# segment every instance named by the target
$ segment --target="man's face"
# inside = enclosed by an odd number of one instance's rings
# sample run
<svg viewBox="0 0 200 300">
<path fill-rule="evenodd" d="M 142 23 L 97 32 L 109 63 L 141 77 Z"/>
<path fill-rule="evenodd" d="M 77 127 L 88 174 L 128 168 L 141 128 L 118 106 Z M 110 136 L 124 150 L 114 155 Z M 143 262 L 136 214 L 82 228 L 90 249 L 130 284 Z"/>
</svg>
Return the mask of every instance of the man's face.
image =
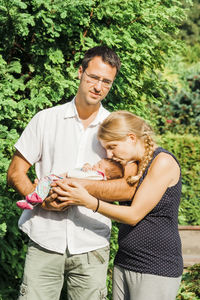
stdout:
<svg viewBox="0 0 200 300">
<path fill-rule="evenodd" d="M 102 61 L 101 57 L 95 56 L 89 63 L 87 68 L 84 73 L 81 65 L 79 69 L 78 74 L 80 80 L 80 84 L 78 90 L 77 97 L 77 101 L 83 104 L 88 105 L 97 105 L 105 98 L 108 93 L 115 78 L 116 72 L 116 68 L 111 66 L 108 64 Z"/>
</svg>

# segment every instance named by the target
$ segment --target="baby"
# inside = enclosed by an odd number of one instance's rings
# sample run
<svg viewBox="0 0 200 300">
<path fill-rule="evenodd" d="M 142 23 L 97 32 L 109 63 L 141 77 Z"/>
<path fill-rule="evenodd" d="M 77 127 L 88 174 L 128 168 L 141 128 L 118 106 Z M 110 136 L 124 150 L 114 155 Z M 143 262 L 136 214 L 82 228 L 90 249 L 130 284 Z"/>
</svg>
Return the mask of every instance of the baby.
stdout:
<svg viewBox="0 0 200 300">
<path fill-rule="evenodd" d="M 35 190 L 31 193 L 27 195 L 25 200 L 21 200 L 16 203 L 19 208 L 24 209 L 33 209 L 36 204 L 42 203 L 49 193 L 51 187 L 51 183 L 56 180 L 62 179 L 66 177 L 85 178 L 95 180 L 104 180 L 115 179 L 120 178 L 124 176 L 124 170 L 122 165 L 118 162 L 108 158 L 104 158 L 92 166 L 86 162 L 82 168 L 70 170 L 66 173 L 59 176 L 57 175 L 51 174 L 39 180 L 38 184 Z"/>
</svg>

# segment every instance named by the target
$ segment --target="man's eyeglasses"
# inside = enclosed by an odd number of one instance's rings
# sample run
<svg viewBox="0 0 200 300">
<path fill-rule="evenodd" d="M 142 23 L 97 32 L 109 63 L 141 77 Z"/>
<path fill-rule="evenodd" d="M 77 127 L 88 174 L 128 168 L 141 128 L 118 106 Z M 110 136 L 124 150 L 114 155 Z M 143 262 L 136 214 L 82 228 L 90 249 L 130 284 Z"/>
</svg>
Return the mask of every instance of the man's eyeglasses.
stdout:
<svg viewBox="0 0 200 300">
<path fill-rule="evenodd" d="M 114 82 L 107 79 L 100 79 L 98 76 L 94 75 L 87 74 L 87 73 L 88 72 L 84 71 L 89 78 L 89 82 L 95 84 L 96 84 L 100 81 L 102 82 L 102 86 L 106 88 L 110 88 L 112 85 L 113 83 Z"/>
</svg>

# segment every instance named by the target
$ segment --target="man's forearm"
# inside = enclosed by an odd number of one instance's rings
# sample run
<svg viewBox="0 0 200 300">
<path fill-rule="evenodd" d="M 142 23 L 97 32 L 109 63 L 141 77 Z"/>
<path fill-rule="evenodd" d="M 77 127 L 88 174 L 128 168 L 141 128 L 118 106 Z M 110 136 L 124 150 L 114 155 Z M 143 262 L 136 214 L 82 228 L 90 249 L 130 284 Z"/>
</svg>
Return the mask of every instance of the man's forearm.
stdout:
<svg viewBox="0 0 200 300">
<path fill-rule="evenodd" d="M 14 188 L 17 192 L 23 196 L 25 196 L 34 191 L 35 187 L 35 186 L 30 180 L 26 174 L 20 174 L 17 172 L 15 172 L 10 175 L 8 174 L 7 180 L 9 185 Z"/>
<path fill-rule="evenodd" d="M 105 181 L 84 180 L 78 180 L 88 191 L 89 193 L 95 197 L 103 200 L 108 202 L 121 201 L 127 201 L 131 200 L 135 191 L 135 187 L 128 185 L 125 179 L 123 177 L 122 179 L 118 179 Z"/>
<path fill-rule="evenodd" d="M 25 196 L 34 191 L 35 187 L 36 186 L 32 183 L 27 175 L 27 173 L 31 165 L 17 150 L 14 155 L 8 170 L 7 177 L 7 179 L 8 185 L 12 186 L 17 192 L 23 196 Z"/>
<path fill-rule="evenodd" d="M 127 201 L 131 200 L 133 196 L 135 191 L 135 187 L 128 184 L 126 180 L 129 176 L 136 175 L 137 171 L 137 164 L 133 163 L 132 163 L 125 165 L 124 172 L 124 178 L 114 180 L 89 182 L 89 181 L 84 184 L 85 187 L 88 191 L 91 194 L 95 197 L 103 200 L 108 202 L 119 201 Z"/>
<path fill-rule="evenodd" d="M 121 201 L 127 201 L 131 200 L 135 192 L 135 186 L 131 186 L 127 183 L 126 179 L 127 177 L 136 175 L 137 171 L 137 164 L 133 163 L 131 163 L 126 165 L 124 174 L 124 178 L 123 178 L 111 180 L 104 181 L 106 180 L 98 181 L 94 180 L 80 179 L 72 178 L 66 179 L 65 183 L 69 184 L 71 182 L 76 181 L 86 188 L 89 193 L 93 196 L 108 202 Z"/>
</svg>

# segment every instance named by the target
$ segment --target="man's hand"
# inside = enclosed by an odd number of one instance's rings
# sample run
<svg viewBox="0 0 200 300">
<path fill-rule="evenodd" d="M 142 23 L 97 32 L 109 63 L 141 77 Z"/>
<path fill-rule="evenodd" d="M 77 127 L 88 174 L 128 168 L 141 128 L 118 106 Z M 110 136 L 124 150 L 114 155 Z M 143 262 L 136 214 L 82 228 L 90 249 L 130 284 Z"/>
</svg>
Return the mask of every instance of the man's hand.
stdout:
<svg viewBox="0 0 200 300">
<path fill-rule="evenodd" d="M 41 206 L 43 209 L 51 211 L 64 211 L 68 209 L 69 205 L 67 201 L 64 201 L 62 202 L 57 199 L 58 195 L 54 192 L 51 190 L 48 196 L 42 203 Z M 55 186 L 54 182 L 52 185 Z"/>
<path fill-rule="evenodd" d="M 70 205 L 69 202 L 64 199 L 57 199 L 60 195 L 54 192 L 53 189 L 51 189 L 49 194 L 46 198 L 41 205 L 42 208 L 46 210 L 53 211 L 64 211 L 68 209 Z M 57 187 L 57 191 L 61 190 L 60 191 L 62 194 L 62 188 L 58 186 L 57 182 L 60 182 L 64 184 L 68 184 L 71 183 L 72 179 L 70 178 L 65 178 L 63 179 L 52 182 L 51 186 L 53 187 L 51 188 Z"/>
<path fill-rule="evenodd" d="M 46 210 L 55 211 L 62 211 L 67 209 L 69 207 L 65 207 L 66 205 L 66 204 L 59 201 L 57 201 L 57 194 L 52 192 L 53 191 L 50 191 L 49 196 L 42 202 L 41 207 Z M 33 186 L 36 187 L 38 184 L 39 180 L 35 178 Z M 64 204 L 64 208 L 63 205 L 63 204 Z"/>
</svg>

